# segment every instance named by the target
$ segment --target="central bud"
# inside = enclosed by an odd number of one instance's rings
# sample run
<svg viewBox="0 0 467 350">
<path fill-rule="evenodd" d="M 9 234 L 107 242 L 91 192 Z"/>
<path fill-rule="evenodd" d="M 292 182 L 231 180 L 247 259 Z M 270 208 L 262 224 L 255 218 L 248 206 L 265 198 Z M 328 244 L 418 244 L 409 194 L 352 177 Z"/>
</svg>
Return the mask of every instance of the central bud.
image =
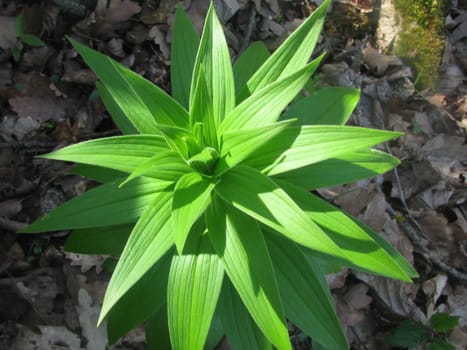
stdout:
<svg viewBox="0 0 467 350">
<path fill-rule="evenodd" d="M 205 147 L 202 151 L 190 158 L 187 162 L 189 166 L 200 174 L 208 176 L 212 176 L 218 159 L 219 158 L 219 154 L 217 150 L 211 147 Z"/>
</svg>

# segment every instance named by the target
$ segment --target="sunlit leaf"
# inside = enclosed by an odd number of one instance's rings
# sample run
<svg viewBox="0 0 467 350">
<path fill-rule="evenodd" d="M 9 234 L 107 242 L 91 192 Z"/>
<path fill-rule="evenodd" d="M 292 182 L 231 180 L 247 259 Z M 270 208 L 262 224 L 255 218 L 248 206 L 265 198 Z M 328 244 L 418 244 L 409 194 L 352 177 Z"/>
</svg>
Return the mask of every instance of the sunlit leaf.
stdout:
<svg viewBox="0 0 467 350">
<path fill-rule="evenodd" d="M 172 254 L 170 251 L 147 271 L 112 308 L 108 315 L 107 322 L 107 331 L 110 345 L 121 337 L 147 319 L 164 305 L 166 301 L 167 286 L 167 282 Z"/>
<path fill-rule="evenodd" d="M 198 218 L 202 215 L 209 203 L 210 194 L 215 185 L 215 183 L 195 172 L 191 172 L 180 178 L 175 187 L 173 197 L 172 220 L 174 239 L 179 254 L 183 249 L 184 245 L 189 232 L 192 226 Z"/>
<path fill-rule="evenodd" d="M 369 149 L 346 153 L 340 156 L 322 161 L 303 167 L 275 175 L 274 178 L 281 179 L 293 184 L 309 190 L 332 186 L 339 185 L 373 177 L 388 171 L 400 164 L 398 159 L 386 153 L 377 150 Z"/>
<path fill-rule="evenodd" d="M 318 226 L 277 184 L 256 170 L 252 168 L 244 166 L 238 166 L 223 175 L 223 181 L 216 186 L 215 191 L 224 200 L 252 217 L 286 236 L 296 242 L 302 245 L 316 250 L 320 252 L 340 257 L 344 256 L 344 253 Z"/>
<path fill-rule="evenodd" d="M 119 181 L 107 183 L 72 199 L 54 210 L 21 231 L 25 233 L 96 227 L 102 227 L 110 225 L 117 225 L 135 222 L 145 209 L 154 199 L 158 193 L 168 187 L 171 183 L 145 178 L 139 178 L 134 181 L 123 188 L 118 189 Z"/>
<path fill-rule="evenodd" d="M 272 344 L 280 350 L 291 349 L 281 303 L 269 254 L 258 224 L 253 220 L 230 206 L 226 206 L 219 201 L 217 201 L 207 209 L 207 222 L 209 236 L 217 253 L 221 256 L 226 273 L 255 322 Z"/>
<path fill-rule="evenodd" d="M 100 315 L 99 324 L 112 308 L 131 288 L 134 284 L 142 278 L 145 274 L 170 248 L 174 244 L 172 231 L 171 218 L 172 199 L 173 193 L 170 190 L 158 193 L 138 221 L 133 230 L 117 265 L 107 288 Z M 130 183 L 119 191 L 121 191 L 133 183 Z"/>
<path fill-rule="evenodd" d="M 331 0 L 326 0 L 297 30 L 293 32 L 257 71 L 248 81 L 247 88 L 242 91 L 241 96 L 247 96 L 254 93 L 258 90 L 273 82 L 290 75 L 303 67 L 308 61 L 314 49 L 323 25 L 326 12 Z"/>
<path fill-rule="evenodd" d="M 303 87 L 309 79 L 310 75 L 316 70 L 323 57 L 322 55 L 303 68 L 279 81 L 272 83 L 260 90 L 256 92 L 237 106 L 232 112 L 227 115 L 220 127 L 219 133 L 223 134 L 227 131 L 239 129 L 248 129 L 267 125 L 277 121 L 282 110 L 287 106 Z"/>
<path fill-rule="evenodd" d="M 215 120 L 215 125 L 218 126 L 228 113 L 234 108 L 235 102 L 234 82 L 232 68 L 229 51 L 223 31 L 212 2 L 211 3 L 206 18 L 202 36 L 193 72 L 193 77 L 198 77 L 203 65 L 208 92 L 211 98 L 212 110 Z M 193 106 L 195 89 L 195 85 L 198 80 L 193 78 L 190 93 L 190 110 Z"/>
<path fill-rule="evenodd" d="M 186 248 L 182 254 L 173 257 L 169 275 L 167 300 L 168 304 L 168 318 L 171 341 L 173 349 L 185 349 L 202 350 L 206 340 L 221 288 L 224 274 L 223 265 L 220 258 L 213 250 L 206 236 L 193 242 L 187 242 Z M 195 230 L 194 234 L 201 234 Z"/>
</svg>

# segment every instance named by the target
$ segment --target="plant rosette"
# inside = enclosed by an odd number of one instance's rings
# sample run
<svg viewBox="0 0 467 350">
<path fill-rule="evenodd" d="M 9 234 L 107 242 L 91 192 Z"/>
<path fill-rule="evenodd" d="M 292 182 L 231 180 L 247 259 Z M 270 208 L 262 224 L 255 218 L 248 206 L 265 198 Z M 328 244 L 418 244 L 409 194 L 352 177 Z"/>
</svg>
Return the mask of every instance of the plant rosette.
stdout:
<svg viewBox="0 0 467 350">
<path fill-rule="evenodd" d="M 172 98 L 150 82 L 109 58 L 71 39 L 71 43 L 99 78 L 98 88 L 101 99 L 124 135 L 82 142 L 41 156 L 45 158 L 79 163 L 73 171 L 103 184 L 60 206 L 22 231 L 28 233 L 58 230 L 73 230 L 65 246 L 68 251 L 90 254 L 109 254 L 119 258 L 106 292 L 99 321 L 107 319 L 108 342 L 112 343 L 131 329 L 144 322 L 149 346 L 193 350 L 213 347 L 225 333 L 232 349 L 291 349 L 286 320 L 290 320 L 317 343 L 329 349 L 346 349 L 348 345 L 338 320 L 324 275 L 326 266 L 341 266 L 407 281 L 418 274 L 400 254 L 374 231 L 311 192 L 317 188 L 350 182 L 384 173 L 399 164 L 398 159 L 370 147 L 400 136 L 396 132 L 344 126 L 359 98 L 359 90 L 342 88 L 325 88 L 293 102 L 322 60 L 321 56 L 308 63 L 320 33 L 330 0 L 320 7 L 271 55 L 262 43 L 253 43 L 232 66 L 223 30 L 211 3 L 200 39 L 181 6 L 176 10 L 171 61 Z"/>
</svg>

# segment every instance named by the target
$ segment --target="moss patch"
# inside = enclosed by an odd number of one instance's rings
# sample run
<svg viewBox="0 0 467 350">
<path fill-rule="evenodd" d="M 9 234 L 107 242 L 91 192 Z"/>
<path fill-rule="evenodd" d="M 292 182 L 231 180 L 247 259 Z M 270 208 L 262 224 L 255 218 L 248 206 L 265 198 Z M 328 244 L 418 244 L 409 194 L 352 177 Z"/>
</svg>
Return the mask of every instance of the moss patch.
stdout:
<svg viewBox="0 0 467 350">
<path fill-rule="evenodd" d="M 416 84 L 417 88 L 432 88 L 436 85 L 439 74 L 439 67 L 442 57 L 444 45 L 444 25 L 445 17 L 449 8 L 450 0 L 415 0 L 411 1 L 403 0 L 394 0 L 395 7 L 402 18 L 402 29 L 395 47 L 395 54 L 406 59 L 415 69 L 417 75 Z"/>
</svg>

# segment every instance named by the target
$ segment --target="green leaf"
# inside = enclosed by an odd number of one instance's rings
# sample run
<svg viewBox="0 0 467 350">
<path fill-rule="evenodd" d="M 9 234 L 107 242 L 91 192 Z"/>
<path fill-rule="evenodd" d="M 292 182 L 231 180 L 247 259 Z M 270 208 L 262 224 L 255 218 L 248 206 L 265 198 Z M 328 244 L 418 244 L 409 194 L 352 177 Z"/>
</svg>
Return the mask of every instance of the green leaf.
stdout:
<svg viewBox="0 0 467 350">
<path fill-rule="evenodd" d="M 327 0 L 298 28 L 293 32 L 257 71 L 249 80 L 246 89 L 242 91 L 241 96 L 247 96 L 257 92 L 260 89 L 274 82 L 292 74 L 306 65 L 314 49 L 324 22 L 325 15 L 328 7 L 331 1 Z"/>
<path fill-rule="evenodd" d="M 289 127 L 282 133 L 265 145 L 256 153 L 254 158 L 249 160 L 248 164 L 266 173 L 270 176 L 289 171 L 332 158 L 339 157 L 351 152 L 362 150 L 401 135 L 395 132 L 357 127 L 343 126 L 302 126 L 300 127 Z"/>
<path fill-rule="evenodd" d="M 70 38 L 68 39 L 90 67 L 106 87 L 121 111 L 123 112 L 140 133 L 159 134 L 159 130 L 156 124 L 186 127 L 188 123 L 188 114 L 186 110 L 162 90 L 147 80 L 115 61 L 89 48 Z"/>
<path fill-rule="evenodd" d="M 408 277 L 413 278 L 417 278 L 420 276 L 417 272 L 398 251 L 390 244 L 377 233 L 367 226 L 358 220 L 350 216 L 349 216 L 353 221 L 356 224 L 365 231 L 367 235 L 386 251 L 404 272 Z"/>
<path fill-rule="evenodd" d="M 147 345 L 149 350 L 172 350 L 170 342 L 170 338 L 168 326 L 167 313 L 167 309 L 166 305 L 161 307 L 158 312 L 153 314 L 146 322 L 145 326 L 146 334 L 146 339 Z"/>
<path fill-rule="evenodd" d="M 207 237 L 205 235 L 200 241 L 194 240 L 196 244 L 187 243 L 187 248 L 182 255 L 174 255 L 170 269 L 167 295 L 168 309 L 168 318 L 171 341 L 174 350 L 183 349 L 202 350 L 205 343 L 221 289 L 224 271 L 220 257 L 214 253 Z M 194 234 L 201 234 L 195 230 Z"/>
<path fill-rule="evenodd" d="M 11 48 L 11 53 L 13 58 L 15 62 L 19 62 L 21 58 L 21 50 L 17 45 Z"/>
<path fill-rule="evenodd" d="M 215 119 L 215 123 L 216 127 L 235 106 L 235 98 L 233 74 L 229 51 L 225 38 L 222 27 L 215 11 L 212 1 L 207 14 L 193 72 L 193 77 L 198 77 L 202 66 L 203 66 L 209 95 L 212 106 L 212 112 Z M 193 108 L 195 100 L 194 96 L 197 79 L 192 79 L 190 94 L 190 109 Z"/>
<path fill-rule="evenodd" d="M 263 350 L 272 350 L 272 344 L 266 339 L 264 335 L 254 322 L 231 283 L 228 279 L 224 279 L 221 295 L 218 304 L 218 310 L 231 350 L 238 350 L 250 349 Z"/>
<path fill-rule="evenodd" d="M 446 332 L 450 331 L 459 325 L 459 316 L 452 316 L 447 313 L 443 312 L 439 312 L 435 314 L 430 318 L 430 324 L 433 329 L 439 332 Z"/>
<path fill-rule="evenodd" d="M 97 82 L 96 85 L 101 99 L 105 107 L 110 114 L 113 120 L 116 124 L 123 134 L 137 134 L 138 131 L 119 106 L 115 101 L 113 97 L 108 90 L 105 85 L 100 82 Z"/>
<path fill-rule="evenodd" d="M 72 232 L 68 238 L 64 246 L 64 250 L 70 252 L 81 254 L 88 254 L 111 255 L 117 257 L 121 254 L 127 240 L 134 225 L 132 224 L 126 224 L 128 225 L 111 226 L 74 230 Z"/>
<path fill-rule="evenodd" d="M 130 223 L 135 222 L 145 209 L 154 199 L 158 192 L 163 190 L 171 184 L 167 182 L 144 178 L 139 178 L 134 181 L 123 188 L 118 188 L 119 181 L 107 183 L 76 197 L 50 212 L 21 231 L 21 233 L 28 233 L 61 230 L 100 227 Z"/>
<path fill-rule="evenodd" d="M 274 178 L 280 179 L 309 190 L 338 185 L 357 181 L 363 179 L 370 178 L 386 172 L 396 167 L 400 162 L 398 159 L 386 153 L 372 149 L 368 149 L 353 152 L 322 161 L 297 169 L 275 175 Z"/>
<path fill-rule="evenodd" d="M 226 273 L 255 322 L 272 344 L 280 350 L 291 349 L 283 311 L 269 254 L 260 229 L 257 223 L 252 219 L 233 208 L 217 201 L 208 208 L 206 219 L 209 237 L 213 245 L 223 262 Z"/>
<path fill-rule="evenodd" d="M 88 178 L 96 181 L 102 183 L 106 183 L 116 181 L 124 178 L 127 174 L 123 172 L 107 168 L 92 165 L 82 164 L 76 164 L 70 173 Z"/>
<path fill-rule="evenodd" d="M 203 144 L 218 149 L 218 144 L 216 128 L 216 122 L 212 104 L 210 100 L 209 90 L 206 81 L 204 71 L 204 66 L 201 64 L 199 71 L 198 80 L 195 86 L 195 91 L 193 95 L 193 103 L 190 112 L 190 124 L 192 128 L 196 127 L 196 124 L 202 126 L 202 139 L 197 141 Z"/>
<path fill-rule="evenodd" d="M 51 153 L 39 156 L 43 158 L 75 162 L 104 167 L 126 172 L 131 173 L 140 166 L 148 161 L 153 157 L 161 153 L 165 155 L 170 151 L 163 137 L 158 135 L 130 135 L 126 136 L 118 136 L 92 140 L 83 142 L 60 149 Z M 173 168 L 177 170 L 170 176 L 160 176 L 167 181 L 174 181 L 182 174 L 186 172 L 189 168 L 183 165 L 182 159 L 177 161 L 176 154 L 172 152 L 175 157 L 170 158 L 173 163 Z M 156 177 L 160 174 L 156 171 L 146 175 Z M 165 165 L 163 168 L 167 169 L 172 167 Z"/>
<path fill-rule="evenodd" d="M 316 125 L 320 124 L 335 125 L 345 125 L 359 101 L 360 93 L 359 89 L 355 89 L 340 87 L 327 87 L 321 89 L 293 104 L 281 117 L 281 119 L 298 118 L 299 125 Z"/>
<path fill-rule="evenodd" d="M 15 31 L 17 36 L 19 37 L 24 33 L 25 27 L 26 26 L 25 23 L 24 15 L 25 14 L 21 13 L 15 18 Z"/>
<path fill-rule="evenodd" d="M 277 121 L 283 109 L 288 105 L 304 86 L 309 79 L 310 75 L 315 71 L 324 56 L 322 55 L 303 68 L 279 81 L 270 84 L 264 88 L 256 92 L 237 106 L 233 111 L 226 116 L 220 127 L 219 133 L 222 134 L 227 131 L 236 130 L 241 130 L 268 125 Z"/>
<path fill-rule="evenodd" d="M 163 151 L 143 162 L 132 171 L 130 175 L 119 185 L 122 186 L 137 177 L 142 175 L 163 180 L 172 181 L 176 181 L 185 174 L 191 171 L 191 168 L 187 166 L 187 164 L 181 160 L 179 156 L 172 151 Z"/>
<path fill-rule="evenodd" d="M 172 95 L 181 105 L 187 109 L 189 105 L 189 98 L 192 75 L 199 44 L 200 38 L 180 3 L 176 10 L 173 28 L 173 36 L 171 48 L 171 79 Z"/>
<path fill-rule="evenodd" d="M 427 344 L 426 345 L 426 349 L 429 350 L 456 350 L 456 347 L 447 341 L 443 339 L 439 338 L 434 338 Z"/>
<path fill-rule="evenodd" d="M 100 323 L 113 307 L 144 275 L 174 244 L 171 223 L 172 192 L 168 191 L 158 193 L 136 224 L 125 247 L 107 288 L 102 307 L 99 322 Z M 120 190 L 131 186 L 137 179 Z"/>
<path fill-rule="evenodd" d="M 246 161 L 251 157 L 254 157 L 255 152 L 262 149 L 263 145 L 278 135 L 294 121 L 286 121 L 272 124 L 251 129 L 230 131 L 223 134 L 221 141 L 222 145 L 221 156 L 218 162 L 215 173 L 218 176 L 227 170 L 234 167 L 236 165 Z"/>
<path fill-rule="evenodd" d="M 26 44 L 30 46 L 37 47 L 45 46 L 45 44 L 40 38 L 35 35 L 31 34 L 26 34 L 24 33 L 19 36 L 21 41 Z"/>
<path fill-rule="evenodd" d="M 405 320 L 399 324 L 385 340 L 388 345 L 393 346 L 405 348 L 412 348 L 426 343 L 430 338 L 430 332 L 428 328 L 423 325 L 419 322 L 411 320 Z"/>
<path fill-rule="evenodd" d="M 245 166 L 238 166 L 224 174 L 221 182 L 216 186 L 215 191 L 225 201 L 252 217 L 286 236 L 290 239 L 302 245 L 324 253 L 339 257 L 345 257 L 344 253 L 302 210 L 278 185 L 255 169 Z"/>
<path fill-rule="evenodd" d="M 298 205 L 340 248 L 344 252 L 348 260 L 354 265 L 364 269 L 382 275 L 407 281 L 411 280 L 404 270 L 389 254 L 350 218 L 345 215 L 341 210 L 327 203 L 316 196 L 300 188 L 279 180 L 278 183 Z"/>
<path fill-rule="evenodd" d="M 175 186 L 172 211 L 172 220 L 174 239 L 178 252 L 181 253 L 190 230 L 195 221 L 203 214 L 209 204 L 210 196 L 215 184 L 215 183 L 195 172 L 182 176 Z"/>
<path fill-rule="evenodd" d="M 335 312 L 332 297 L 319 267 L 311 266 L 296 244 L 273 233 L 267 233 L 266 239 L 273 262 L 284 307 L 287 318 L 291 321 L 314 340 L 322 344 L 326 349 L 347 349 L 348 347 L 345 336 Z"/>
<path fill-rule="evenodd" d="M 166 303 L 167 287 L 167 282 L 172 254 L 170 250 L 168 253 L 149 269 L 137 283 L 132 286 L 129 290 L 113 307 L 109 313 L 107 319 L 107 331 L 109 344 L 113 344 L 117 340 L 131 330 L 142 323 L 161 308 Z"/>
<path fill-rule="evenodd" d="M 208 177 L 212 176 L 219 157 L 217 150 L 211 147 L 205 147 L 202 151 L 190 158 L 187 162 L 190 167 L 197 172 Z"/>
<path fill-rule="evenodd" d="M 245 87 L 248 81 L 251 77 L 261 66 L 268 58 L 270 54 L 267 48 L 263 42 L 254 42 L 241 54 L 235 62 L 233 66 L 233 70 L 235 85 L 235 90 L 238 95 Z"/>
</svg>

